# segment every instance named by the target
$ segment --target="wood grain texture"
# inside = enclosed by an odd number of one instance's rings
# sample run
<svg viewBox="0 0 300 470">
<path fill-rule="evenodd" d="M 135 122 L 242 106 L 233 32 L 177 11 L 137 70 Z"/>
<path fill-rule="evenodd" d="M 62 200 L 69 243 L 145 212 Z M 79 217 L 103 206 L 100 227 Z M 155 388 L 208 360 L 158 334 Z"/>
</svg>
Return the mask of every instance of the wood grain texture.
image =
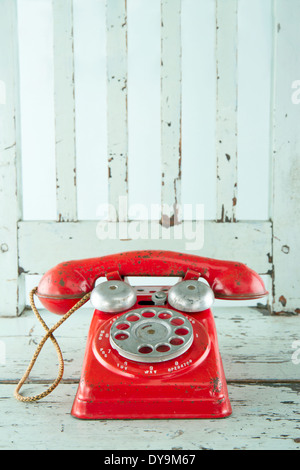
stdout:
<svg viewBox="0 0 300 470">
<path fill-rule="evenodd" d="M 178 224 L 181 219 L 178 207 L 181 203 L 181 149 L 182 145 L 181 141 L 182 97 L 181 68 L 181 0 L 161 0 L 161 151 L 162 185 L 161 199 L 162 203 L 162 225 L 168 227 Z"/>
<path fill-rule="evenodd" d="M 73 0 L 59 1 L 61 0 L 54 0 L 53 5 L 53 15 L 54 31 L 53 35 L 54 49 L 54 92 L 55 114 L 55 143 L 56 165 L 56 185 L 57 207 L 57 220 L 60 222 L 77 220 L 76 157 L 75 116 L 75 88 L 74 65 L 74 44 L 73 21 Z"/>
<path fill-rule="evenodd" d="M 214 312 L 221 354 L 223 359 L 233 413 L 230 417 L 220 420 L 119 420 L 80 421 L 71 417 L 70 412 L 77 389 L 85 347 L 89 324 L 93 313 L 92 309 L 82 309 L 67 320 L 55 334 L 61 347 L 66 362 L 64 381 L 51 395 L 36 403 L 20 403 L 13 398 L 13 391 L 44 331 L 30 311 L 18 318 L 1 319 L 2 342 L 6 345 L 7 361 L 0 368 L 0 399 L 2 415 L 0 430 L 0 448 L 5 449 L 94 449 L 127 450 L 131 449 L 160 450 L 249 449 L 300 450 L 299 412 L 300 396 L 299 365 L 292 362 L 293 346 L 299 327 L 300 315 L 281 316 L 267 315 L 265 311 L 246 308 L 215 308 Z M 45 389 L 50 380 L 56 376 L 56 354 L 51 344 L 48 350 L 43 351 L 30 377 L 30 382 L 24 386 L 24 393 L 33 394 Z M 42 315 L 49 327 L 58 319 L 55 315 L 43 311 Z"/>
<path fill-rule="evenodd" d="M 234 412 L 232 416 L 222 420 L 120 420 L 80 421 L 69 415 L 77 388 L 75 384 L 63 384 L 50 396 L 39 403 L 20 404 L 12 397 L 14 385 L 0 385 L 2 420 L 0 432 L 2 449 L 28 449 L 32 450 L 69 449 L 77 450 L 86 449 L 133 450 L 137 449 L 150 450 L 200 450 L 219 449 L 300 450 L 299 436 L 299 386 L 259 384 L 229 384 L 229 393 Z M 29 392 L 35 391 L 33 386 Z M 105 453 L 111 455 L 110 450 Z"/>
<path fill-rule="evenodd" d="M 224 222 L 236 222 L 237 190 L 237 87 L 237 49 L 238 45 L 237 36 L 237 8 L 238 4 L 237 0 L 229 0 L 225 2 L 221 0 L 216 0 L 216 116 L 216 142 L 217 164 L 217 220 Z"/>
<path fill-rule="evenodd" d="M 107 25 L 107 117 L 108 139 L 108 190 L 109 194 L 108 199 L 110 204 L 118 211 L 119 203 L 119 196 L 127 197 L 128 191 L 128 94 L 127 81 L 128 77 L 127 56 L 127 5 L 126 0 L 116 0 L 112 2 L 107 2 L 107 13 L 106 17 Z M 118 221 L 119 215 L 117 211 Z"/>
<path fill-rule="evenodd" d="M 299 122 L 300 114 L 300 104 L 292 98 L 295 91 L 292 86 L 299 75 L 300 52 L 297 46 L 299 38 L 299 30 L 300 4 L 295 0 L 277 0 L 274 4 L 274 42 L 275 46 L 274 55 L 274 78 L 273 119 L 273 151 L 272 155 L 273 175 L 272 200 L 273 238 L 273 262 L 274 268 L 273 289 L 274 301 L 273 308 L 275 312 L 286 311 L 300 313 L 300 273 L 299 269 L 300 257 L 299 227 L 300 213 L 300 161 L 299 157 L 300 147 Z"/>
<path fill-rule="evenodd" d="M 3 45 L 0 57 L 0 76 L 2 92 L 0 107 L 0 267 L 0 294 L 1 300 L 0 315 L 14 316 L 23 310 L 24 304 L 24 279 L 18 269 L 18 244 L 17 223 L 22 217 L 21 155 L 20 138 L 20 119 L 18 79 L 19 81 L 18 58 L 17 15 L 16 2 L 5 0 L 0 3 L 0 41 Z"/>
<path fill-rule="evenodd" d="M 148 236 L 143 239 L 140 235 L 135 239 L 130 237 L 135 233 L 136 225 L 128 225 L 125 236 L 120 231 L 123 226 L 111 224 L 111 233 L 117 236 L 101 240 L 99 236 L 99 227 L 97 222 L 84 221 L 75 223 L 54 224 L 50 222 L 24 222 L 19 223 L 20 255 L 20 265 L 23 271 L 29 274 L 42 274 L 56 264 L 69 259 L 80 259 L 133 250 L 144 249 L 155 249 L 188 252 L 198 255 L 220 259 L 242 261 L 261 274 L 269 274 L 272 266 L 270 258 L 271 246 L 271 222 L 239 222 L 234 225 L 235 231 L 231 231 L 231 224 L 222 224 L 210 221 L 206 221 L 201 235 L 202 228 L 194 225 L 192 233 L 190 225 L 186 223 L 182 223 L 182 239 L 176 239 L 174 231 L 176 227 L 171 227 L 166 238 L 153 238 L 151 231 L 151 225 L 146 221 L 145 232 Z M 192 241 L 190 237 L 194 234 L 194 242 L 200 229 L 199 246 L 188 250 L 188 244 Z M 161 229 L 161 225 L 157 222 L 155 226 L 155 231 Z M 203 247 L 200 240 L 203 234 L 204 240 Z M 106 225 L 101 227 L 105 230 L 109 230 Z"/>
<path fill-rule="evenodd" d="M 292 357 L 295 352 L 294 343 L 297 338 L 295 332 L 299 331 L 300 315 L 285 317 L 269 315 L 265 309 L 260 311 L 254 308 L 226 307 L 223 302 L 223 307 L 213 307 L 214 315 L 217 329 L 219 345 L 226 377 L 229 382 L 295 382 L 299 381 L 299 373 L 300 365 L 294 364 Z M 23 374 L 39 342 L 44 335 L 44 331 L 32 312 L 28 310 L 21 317 L 14 319 L 1 319 L 2 330 L 1 337 L 6 346 L 6 364 L 0 368 L 0 381 L 18 381 Z M 93 313 L 89 303 L 89 308 L 79 310 L 54 333 L 61 347 L 66 364 L 64 376 L 64 380 L 68 382 L 78 382 L 80 377 L 82 363 L 89 326 Z M 57 360 L 56 353 L 51 342 L 47 342 L 35 367 L 30 376 L 30 381 L 37 383 L 41 381 L 45 383 L 56 377 L 57 369 Z M 40 309 L 41 313 L 48 326 L 53 326 L 55 322 L 59 320 L 57 316 Z"/>
</svg>

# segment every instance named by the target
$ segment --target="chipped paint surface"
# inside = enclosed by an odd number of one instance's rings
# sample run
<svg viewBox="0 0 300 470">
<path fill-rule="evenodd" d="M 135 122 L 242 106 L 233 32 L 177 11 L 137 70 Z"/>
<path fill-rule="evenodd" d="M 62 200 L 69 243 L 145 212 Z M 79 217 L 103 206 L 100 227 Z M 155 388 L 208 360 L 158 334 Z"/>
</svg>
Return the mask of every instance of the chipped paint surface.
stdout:
<svg viewBox="0 0 300 470">
<path fill-rule="evenodd" d="M 64 314 L 75 304 L 78 298 L 89 292 L 94 288 L 96 280 L 113 271 L 119 271 L 120 277 L 133 276 L 146 276 L 185 277 L 187 271 L 191 269 L 195 271 L 208 282 L 214 293 L 215 298 L 231 300 L 251 300 L 265 297 L 268 293 L 260 276 L 255 272 L 242 263 L 212 259 L 170 251 L 154 250 L 138 250 L 140 251 L 123 252 L 108 256 L 72 261 L 68 263 L 61 263 L 46 272 L 39 283 L 37 295 L 45 308 L 57 314 Z"/>
<path fill-rule="evenodd" d="M 285 312 L 297 313 L 300 308 L 300 272 L 299 268 L 300 260 L 299 228 L 300 212 L 300 161 L 299 156 L 300 152 L 299 129 L 299 104 L 295 104 L 285 91 L 289 90 L 292 97 L 292 81 L 299 77 L 299 66 L 300 54 L 299 49 L 291 47 L 299 32 L 300 3 L 296 0 L 290 0 L 288 9 L 284 1 L 280 0 L 276 4 L 274 25 L 278 24 L 278 29 L 274 28 L 274 59 L 276 79 L 273 84 L 274 90 L 274 96 L 272 105 L 273 113 L 272 155 L 273 177 L 271 207 L 272 205 L 273 235 L 272 241 L 273 247 L 273 312 Z M 287 77 L 291 77 L 291 82 L 287 82 Z"/>
<path fill-rule="evenodd" d="M 118 240 L 108 240 L 104 243 L 95 236 L 97 223 L 92 221 L 82 221 L 75 223 L 66 223 L 54 225 L 50 222 L 23 222 L 19 223 L 20 251 L 20 264 L 26 272 L 44 274 L 52 266 L 68 259 L 80 259 L 93 257 L 97 254 L 103 255 L 137 249 L 141 250 L 149 248 L 149 240 L 138 239 L 125 242 Z M 205 221 L 205 250 L 215 258 L 232 260 L 234 259 L 247 264 L 261 274 L 268 274 L 272 266 L 270 259 L 267 255 L 271 249 L 271 242 L 272 230 L 270 222 L 240 222 L 236 224 L 234 234 L 232 234 L 231 225 L 218 223 L 211 221 Z M 175 250 L 184 253 L 186 239 L 178 240 L 172 239 L 160 240 L 151 240 L 152 249 L 167 249 Z M 55 246 L 54 254 L 49 250 L 49 246 Z M 195 254 L 201 255 L 201 251 L 196 251 Z M 173 234 L 174 227 L 169 229 Z M 81 240 L 85 240 L 84 245 Z"/>
<path fill-rule="evenodd" d="M 191 320 L 196 341 L 183 353 L 164 361 L 133 361 L 127 356 L 128 350 L 120 349 L 110 337 L 117 329 L 111 318 L 99 310 L 95 312 L 90 326 L 80 382 L 71 412 L 72 416 L 83 419 L 145 419 L 223 418 L 230 415 L 232 411 L 228 394 L 225 376 L 218 348 L 215 324 L 211 310 L 207 308 L 200 317 L 195 314 L 190 313 L 186 320 Z M 145 311 L 137 308 L 139 300 L 151 300 L 151 293 L 141 293 L 137 299 L 137 303 L 127 311 L 132 313 Z M 146 341 L 144 335 L 139 332 L 138 341 Z M 116 319 L 119 325 L 123 318 L 124 311 Z M 161 309 L 171 309 L 170 305 L 166 303 Z M 168 320 L 157 320 L 156 325 L 165 321 L 168 325 Z M 161 329 L 159 335 L 161 341 L 164 334 Z M 118 353 L 113 350 L 115 345 Z M 176 335 L 176 330 L 171 335 Z"/>
<path fill-rule="evenodd" d="M 76 177 L 76 161 L 75 96 L 74 65 L 73 11 L 73 0 L 66 0 L 62 2 L 58 0 L 53 0 L 53 18 L 54 30 L 53 34 L 54 60 L 54 94 L 55 116 L 55 144 L 56 166 L 56 186 L 57 208 L 57 221 L 60 222 L 77 220 L 77 200 Z"/>
<path fill-rule="evenodd" d="M 117 211 L 120 196 L 127 196 L 128 192 L 128 95 L 127 82 L 128 78 L 127 61 L 127 4 L 126 0 L 115 0 L 112 2 L 107 2 L 106 12 L 107 34 L 107 110 L 108 166 L 108 179 L 109 201 Z"/>
<path fill-rule="evenodd" d="M 181 202 L 181 153 L 182 101 L 181 58 L 181 0 L 162 0 L 161 3 L 161 149 L 162 187 L 161 191 L 162 213 L 162 226 L 167 227 L 177 225 L 180 221 L 180 215 L 178 211 L 178 206 Z M 170 214 L 165 208 L 171 208 Z"/>
<path fill-rule="evenodd" d="M 2 446 L 11 449 L 99 449 L 99 441 L 105 449 L 145 449 L 145 444 L 151 449 L 198 449 L 202 448 L 229 449 L 289 449 L 300 450 L 300 438 L 298 417 L 300 401 L 299 367 L 290 361 L 293 350 L 283 346 L 282 330 L 285 330 L 285 345 L 292 345 L 300 318 L 293 316 L 283 318 L 269 315 L 256 309 L 242 308 L 216 308 L 215 312 L 218 335 L 228 386 L 228 390 L 234 413 L 224 420 L 203 420 L 200 427 L 199 420 L 104 420 L 79 422 L 70 416 L 70 411 L 79 380 L 85 348 L 85 339 L 93 313 L 91 309 L 80 309 L 72 318 L 72 336 L 68 326 L 60 331 L 66 365 L 63 382 L 50 397 L 43 402 L 23 406 L 12 398 L 16 382 L 26 368 L 40 338 L 41 332 L 32 313 L 28 311 L 20 318 L 2 320 L 2 335 L 7 347 L 7 367 L 2 368 L 2 376 L 0 397 L 2 418 L 0 432 Z M 37 369 L 23 390 L 34 393 L 48 386 L 50 378 L 55 377 L 57 366 L 51 354 L 45 354 L 44 361 Z M 41 312 L 48 326 L 53 323 L 53 314 Z M 78 433 L 78 426 L 82 427 L 82 432 Z"/>
<path fill-rule="evenodd" d="M 216 143 L 217 165 L 217 215 L 216 217 L 219 222 L 236 222 L 237 190 L 237 96 L 237 7 L 238 3 L 237 0 L 230 0 L 227 2 L 220 0 L 216 0 Z"/>
<path fill-rule="evenodd" d="M 5 45 L 0 55 L 0 78 L 5 87 L 5 102 L 0 104 L 0 296 L 1 300 L 0 315 L 5 316 L 14 316 L 23 310 L 25 303 L 25 295 L 24 276 L 19 276 L 18 267 L 18 230 L 17 223 L 22 217 L 22 195 L 21 172 L 20 137 L 19 123 L 20 123 L 17 80 L 18 76 L 17 57 L 18 53 L 17 38 L 17 18 L 16 3 L 9 0 L 2 0 L 0 4 L 0 42 Z"/>
<path fill-rule="evenodd" d="M 274 179 L 270 205 L 270 218 L 275 222 L 270 234 L 270 222 L 266 222 L 257 238 L 255 223 L 238 222 L 228 230 L 226 222 L 235 222 L 239 200 L 237 192 L 237 138 L 236 27 L 237 21 L 236 8 L 237 0 L 220 1 L 216 2 L 216 76 L 217 122 L 216 148 L 217 154 L 217 227 L 209 221 L 205 222 L 205 255 L 225 259 L 239 259 L 253 265 L 254 269 L 272 279 L 273 308 L 275 312 L 299 312 L 299 245 L 298 241 L 299 199 L 299 153 L 297 119 L 299 107 L 286 98 L 286 92 L 291 84 L 287 84 L 285 70 L 296 80 L 297 76 L 298 51 L 289 49 L 298 33 L 299 6 L 297 0 L 290 0 L 293 8 L 286 10 L 283 0 L 278 0 L 278 7 L 274 13 L 274 73 L 276 77 L 274 87 L 272 151 Z M 43 222 L 22 222 L 22 199 L 20 175 L 19 135 L 15 125 L 18 121 L 18 103 L 14 102 L 14 87 L 18 79 L 18 72 L 12 60 L 18 49 L 14 38 L 16 17 L 13 5 L 6 8 L 11 18 L 10 24 L 4 24 L 2 30 L 3 42 L 9 44 L 8 53 L 1 56 L 1 82 L 5 84 L 6 105 L 1 105 L 1 125 L 5 125 L 5 131 L 0 132 L 1 146 L 1 178 L 5 183 L 0 194 L 3 219 L 8 220 L 0 228 L 0 256 L 4 266 L 5 279 L 1 279 L 1 292 L 5 293 L 5 314 L 15 315 L 17 302 L 24 306 L 24 274 L 42 274 L 60 260 L 90 257 L 134 248 L 142 249 L 149 248 L 149 240 L 133 240 L 126 236 L 123 241 L 110 239 L 101 244 L 95 237 L 94 223 L 84 222 L 77 225 L 67 221 L 76 221 L 76 188 L 77 180 L 75 155 L 74 66 L 73 62 L 74 46 L 72 0 L 54 0 L 54 74 L 56 119 L 57 221 L 63 223 Z M 179 1 L 161 0 L 161 82 L 162 100 L 161 104 L 162 162 L 161 176 L 162 202 L 173 208 L 171 212 L 163 211 L 160 228 L 166 228 L 166 233 L 173 234 L 180 220 L 182 147 L 181 132 L 181 6 Z M 127 5 L 125 0 L 116 0 L 107 4 L 107 42 L 108 136 L 107 171 L 109 183 L 109 202 L 115 205 L 119 195 L 128 195 L 127 66 Z M 174 240 L 171 235 L 171 240 L 151 240 L 151 248 L 185 250 L 185 240 Z M 12 2 L 3 0 L 3 8 Z M 84 247 L 81 240 L 88 240 Z M 286 62 L 286 69 L 280 66 Z"/>
</svg>

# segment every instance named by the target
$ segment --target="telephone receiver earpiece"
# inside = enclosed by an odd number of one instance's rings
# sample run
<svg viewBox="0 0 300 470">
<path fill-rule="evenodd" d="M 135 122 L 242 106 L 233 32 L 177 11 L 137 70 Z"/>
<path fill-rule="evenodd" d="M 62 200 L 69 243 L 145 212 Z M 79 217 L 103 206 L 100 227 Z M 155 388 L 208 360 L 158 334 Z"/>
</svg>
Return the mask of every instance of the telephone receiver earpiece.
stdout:
<svg viewBox="0 0 300 470">
<path fill-rule="evenodd" d="M 93 291 L 97 278 L 104 277 L 122 280 L 127 276 L 174 277 L 181 277 L 184 281 L 202 278 L 207 281 L 216 299 L 235 300 L 246 300 L 257 299 L 267 295 L 263 281 L 259 275 L 244 264 L 238 262 L 218 260 L 187 254 L 169 251 L 151 251 L 146 250 L 126 252 L 102 257 L 64 262 L 49 270 L 40 281 L 36 294 L 45 308 L 57 314 L 64 314 L 86 294 Z"/>
</svg>

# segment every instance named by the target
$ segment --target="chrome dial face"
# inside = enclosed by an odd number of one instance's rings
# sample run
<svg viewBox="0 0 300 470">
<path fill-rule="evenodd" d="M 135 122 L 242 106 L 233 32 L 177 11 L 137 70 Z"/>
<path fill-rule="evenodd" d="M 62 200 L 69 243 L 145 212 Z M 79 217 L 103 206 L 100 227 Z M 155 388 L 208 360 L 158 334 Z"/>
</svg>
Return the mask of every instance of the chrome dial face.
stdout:
<svg viewBox="0 0 300 470">
<path fill-rule="evenodd" d="M 183 315 L 169 308 L 157 307 L 151 307 L 132 310 L 119 317 L 113 324 L 110 331 L 110 344 L 123 357 L 136 362 L 147 362 L 149 363 L 162 362 L 176 358 L 188 350 L 192 344 L 193 340 L 193 330 L 192 325 L 188 319 Z"/>
</svg>

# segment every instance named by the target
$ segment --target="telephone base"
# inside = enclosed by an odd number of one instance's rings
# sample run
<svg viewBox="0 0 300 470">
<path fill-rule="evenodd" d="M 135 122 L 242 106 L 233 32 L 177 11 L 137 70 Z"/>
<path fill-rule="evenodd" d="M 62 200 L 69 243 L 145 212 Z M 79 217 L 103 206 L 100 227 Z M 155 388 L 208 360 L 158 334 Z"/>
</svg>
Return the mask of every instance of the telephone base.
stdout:
<svg viewBox="0 0 300 470">
<path fill-rule="evenodd" d="M 218 400 L 184 400 L 184 398 L 173 399 L 164 401 L 155 399 L 151 402 L 145 402 L 144 400 L 129 402 L 131 401 L 121 401 L 113 403 L 105 402 L 89 402 L 76 397 L 71 413 L 73 417 L 81 419 L 93 420 L 98 419 L 132 419 L 136 420 L 141 419 L 209 419 L 224 418 L 228 416 L 232 413 L 229 401 L 225 398 Z"/>
<path fill-rule="evenodd" d="M 81 378 L 71 413 L 75 418 L 86 419 L 171 419 L 223 418 L 230 415 L 232 411 L 228 395 L 227 386 L 222 363 L 218 347 L 215 325 L 212 312 L 208 309 L 199 315 L 187 316 L 193 325 L 194 335 L 194 340 L 190 348 L 177 358 L 157 363 L 144 363 L 132 361 L 121 356 L 110 344 L 109 335 L 113 322 L 119 319 L 95 310 L 89 333 Z"/>
</svg>

